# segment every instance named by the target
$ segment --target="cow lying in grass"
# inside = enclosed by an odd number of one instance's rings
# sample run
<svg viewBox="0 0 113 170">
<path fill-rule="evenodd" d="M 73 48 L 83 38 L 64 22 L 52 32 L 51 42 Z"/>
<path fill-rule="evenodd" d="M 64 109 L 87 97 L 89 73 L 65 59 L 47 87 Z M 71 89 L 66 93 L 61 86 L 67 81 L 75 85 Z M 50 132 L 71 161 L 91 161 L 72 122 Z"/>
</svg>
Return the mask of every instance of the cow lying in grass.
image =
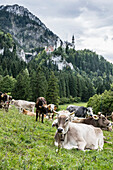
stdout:
<svg viewBox="0 0 113 170">
<path fill-rule="evenodd" d="M 93 111 L 91 107 L 87 107 L 89 108 L 82 106 L 69 105 L 66 110 L 67 110 L 71 113 L 74 112 L 74 115 L 78 117 L 84 117 L 85 118 L 88 114 L 88 116 L 92 115 L 91 116 L 93 115 Z"/>
<path fill-rule="evenodd" d="M 82 118 L 74 117 L 74 120 L 71 121 L 74 123 L 82 123 L 95 126 L 95 127 L 99 127 L 103 129 L 103 128 L 111 131 L 111 128 L 110 128 L 112 125 L 110 121 L 103 115 L 101 114 L 97 114 L 99 115 L 93 115 L 92 117 L 86 118 Z"/>
<path fill-rule="evenodd" d="M 34 113 L 35 102 L 33 102 L 22 100 L 16 100 L 12 99 L 11 104 L 14 104 L 16 108 L 17 107 L 20 113 L 21 112 L 23 111 L 23 109 L 27 109 Z"/>
<path fill-rule="evenodd" d="M 103 138 L 103 134 L 102 130 L 91 125 L 89 125 L 78 123 L 72 123 L 71 120 L 71 113 L 67 111 L 59 111 L 58 113 L 57 111 L 58 118 L 56 119 L 57 121 L 57 130 L 55 136 L 55 145 L 59 147 L 61 146 L 63 148 L 67 149 L 71 149 L 76 148 L 83 151 L 87 149 L 92 149 L 96 150 L 97 149 L 102 150 L 103 148 L 104 142 Z"/>
<path fill-rule="evenodd" d="M 29 110 L 23 109 L 23 114 L 30 116 L 36 116 L 36 113 L 30 112 Z"/>
</svg>

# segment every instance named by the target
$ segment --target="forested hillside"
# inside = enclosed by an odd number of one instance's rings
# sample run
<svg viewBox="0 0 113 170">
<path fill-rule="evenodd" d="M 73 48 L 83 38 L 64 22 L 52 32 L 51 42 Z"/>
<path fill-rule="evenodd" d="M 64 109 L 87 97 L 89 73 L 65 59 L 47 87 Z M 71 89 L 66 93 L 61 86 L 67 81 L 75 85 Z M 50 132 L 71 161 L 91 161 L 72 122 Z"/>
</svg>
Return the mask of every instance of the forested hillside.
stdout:
<svg viewBox="0 0 113 170">
<path fill-rule="evenodd" d="M 16 53 L 16 45 L 12 37 L 9 33 L 5 33 L 2 31 L 0 31 L 0 64 L 1 62 L 0 69 L 0 90 L 4 92 L 10 92 L 15 99 L 22 99 L 36 101 L 36 97 L 43 96 L 48 99 L 51 98 L 50 102 L 58 104 L 59 102 L 62 103 L 67 102 L 67 103 L 75 101 L 88 101 L 88 99 L 96 93 L 99 94 L 103 93 L 105 90 L 110 90 L 110 85 L 113 81 L 113 65 L 105 60 L 102 56 L 100 56 L 93 52 L 88 50 L 83 50 L 77 51 L 73 49 L 65 48 L 64 50 L 61 46 L 52 53 L 47 54 L 43 48 L 40 48 L 38 53 L 29 63 L 25 63 L 25 62 L 19 59 Z M 60 56 L 60 63 L 68 63 L 60 69 L 58 68 L 58 64 L 51 59 L 56 58 Z M 69 63 L 73 64 L 73 70 L 70 66 Z"/>
<path fill-rule="evenodd" d="M 14 77 L 15 79 L 17 75 L 18 75 L 21 70 L 21 69 L 25 69 L 26 65 L 26 63 L 19 59 L 16 53 L 16 45 L 11 35 L 12 34 L 6 33 L 4 33 L 4 32 L 0 30 L 0 75 L 4 76 L 9 75 Z"/>
</svg>

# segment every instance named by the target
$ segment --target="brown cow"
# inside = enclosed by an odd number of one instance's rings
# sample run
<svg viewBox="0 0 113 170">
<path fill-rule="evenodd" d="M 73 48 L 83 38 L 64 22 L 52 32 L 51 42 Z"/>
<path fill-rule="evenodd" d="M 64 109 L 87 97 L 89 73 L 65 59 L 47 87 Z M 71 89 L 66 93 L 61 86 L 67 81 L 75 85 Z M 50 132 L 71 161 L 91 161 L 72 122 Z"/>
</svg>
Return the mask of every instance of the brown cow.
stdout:
<svg viewBox="0 0 113 170">
<path fill-rule="evenodd" d="M 35 105 L 36 109 L 36 122 L 38 118 L 38 113 L 39 115 L 39 120 L 40 122 L 40 118 L 42 114 L 42 124 L 44 119 L 44 114 L 47 114 L 48 112 L 47 102 L 46 101 L 44 97 L 39 97 L 37 100 Z"/>
<path fill-rule="evenodd" d="M 23 114 L 31 116 L 36 116 L 36 113 L 30 112 L 29 110 L 23 109 Z"/>
<path fill-rule="evenodd" d="M 74 123 L 82 123 L 92 125 L 96 127 L 105 128 L 109 127 L 110 125 L 111 127 L 111 123 L 104 115 L 100 114 L 98 115 L 96 115 L 89 118 L 79 118 L 75 117 L 74 120 L 71 121 Z"/>
</svg>

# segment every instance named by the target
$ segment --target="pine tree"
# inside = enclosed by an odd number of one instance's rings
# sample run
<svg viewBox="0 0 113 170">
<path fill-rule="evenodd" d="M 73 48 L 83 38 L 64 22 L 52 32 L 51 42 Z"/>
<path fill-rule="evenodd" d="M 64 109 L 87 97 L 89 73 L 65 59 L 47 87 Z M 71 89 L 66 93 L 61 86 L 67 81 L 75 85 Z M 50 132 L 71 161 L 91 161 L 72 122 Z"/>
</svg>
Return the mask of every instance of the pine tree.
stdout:
<svg viewBox="0 0 113 170">
<path fill-rule="evenodd" d="M 35 92 L 37 97 L 45 97 L 46 98 L 47 85 L 47 81 L 44 73 L 41 69 L 40 67 L 37 71 L 36 80 L 36 92 Z"/>
<path fill-rule="evenodd" d="M 81 99 L 82 95 L 82 83 L 81 78 L 78 74 L 77 76 L 77 97 L 80 97 Z"/>
<path fill-rule="evenodd" d="M 53 72 L 52 72 L 50 76 L 50 78 L 48 82 L 48 86 L 46 98 L 47 98 L 47 102 L 50 103 L 52 103 L 58 106 L 59 99 L 59 95 L 57 94 L 59 94 L 58 85 L 58 81 Z"/>
<path fill-rule="evenodd" d="M 64 75 L 65 76 L 62 72 L 59 77 L 59 96 L 62 97 L 66 97 L 66 90 L 65 79 Z"/>
<path fill-rule="evenodd" d="M 37 77 L 36 71 L 32 70 L 30 74 L 30 85 L 32 93 L 31 100 L 35 102 L 36 102 L 37 96 L 36 90 L 37 88 L 37 82 L 36 75 Z"/>
<path fill-rule="evenodd" d="M 6 92 L 10 92 L 11 93 L 15 85 L 16 81 L 12 76 L 6 75 L 8 76 L 2 77 L 1 76 L 0 86 L 0 90 L 5 93 Z"/>
<path fill-rule="evenodd" d="M 15 88 L 13 90 L 13 96 L 15 99 L 30 100 L 31 98 L 31 94 L 30 81 L 29 74 L 27 69 L 23 70 L 22 70 L 17 77 L 17 81 L 15 85 Z"/>
<path fill-rule="evenodd" d="M 77 97 L 77 81 L 75 76 L 71 74 L 69 77 L 69 83 L 70 95 L 73 97 Z"/>
</svg>

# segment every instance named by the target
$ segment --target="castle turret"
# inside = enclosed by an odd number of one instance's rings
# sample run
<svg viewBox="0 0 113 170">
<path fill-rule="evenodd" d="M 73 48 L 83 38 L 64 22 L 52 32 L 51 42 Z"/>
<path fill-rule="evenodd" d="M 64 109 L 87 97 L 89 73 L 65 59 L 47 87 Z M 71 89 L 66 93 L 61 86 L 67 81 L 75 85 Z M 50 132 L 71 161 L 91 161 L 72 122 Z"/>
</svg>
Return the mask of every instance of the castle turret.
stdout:
<svg viewBox="0 0 113 170">
<path fill-rule="evenodd" d="M 74 48 L 75 50 L 75 39 L 73 34 L 72 39 L 73 50 Z"/>
</svg>

